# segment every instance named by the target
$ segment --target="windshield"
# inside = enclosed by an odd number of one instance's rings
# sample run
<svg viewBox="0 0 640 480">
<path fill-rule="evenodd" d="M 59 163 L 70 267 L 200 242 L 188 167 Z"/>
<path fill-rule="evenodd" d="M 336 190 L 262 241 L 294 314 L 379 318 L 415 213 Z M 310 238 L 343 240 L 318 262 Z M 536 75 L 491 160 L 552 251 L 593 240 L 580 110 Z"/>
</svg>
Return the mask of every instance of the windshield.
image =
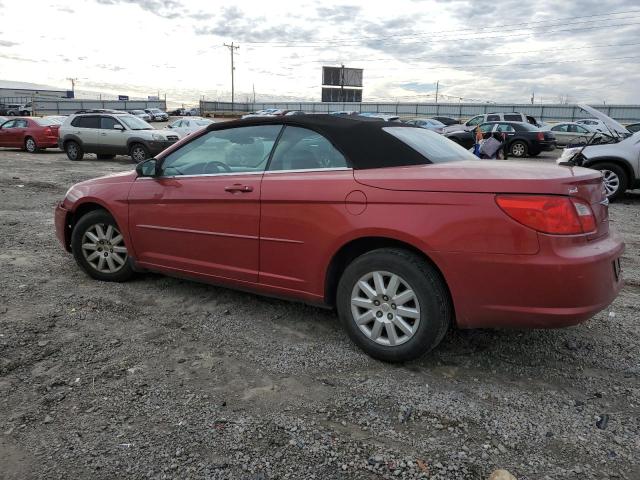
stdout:
<svg viewBox="0 0 640 480">
<path fill-rule="evenodd" d="M 214 123 L 210 120 L 206 120 L 202 119 L 204 120 L 195 120 L 194 123 L 199 126 L 203 126 L 208 125 L 212 123 Z"/>
<path fill-rule="evenodd" d="M 154 128 L 143 120 L 138 117 L 131 115 L 124 115 L 116 117 L 121 121 L 131 130 L 151 130 Z"/>
<path fill-rule="evenodd" d="M 463 160 L 479 160 L 477 157 L 459 145 L 449 139 L 429 130 L 421 128 L 405 127 L 384 127 L 383 130 L 387 133 L 397 138 L 415 150 L 422 155 L 432 163 L 442 163 Z"/>
</svg>

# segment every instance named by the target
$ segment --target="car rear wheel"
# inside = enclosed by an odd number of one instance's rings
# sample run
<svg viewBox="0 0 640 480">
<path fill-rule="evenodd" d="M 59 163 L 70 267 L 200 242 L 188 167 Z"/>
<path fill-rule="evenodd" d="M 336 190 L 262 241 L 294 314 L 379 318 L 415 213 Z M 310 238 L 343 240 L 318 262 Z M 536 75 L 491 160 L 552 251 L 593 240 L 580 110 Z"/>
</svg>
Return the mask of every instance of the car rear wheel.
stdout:
<svg viewBox="0 0 640 480">
<path fill-rule="evenodd" d="M 452 310 L 446 287 L 439 273 L 426 260 L 411 252 L 400 249 L 377 249 L 355 259 L 346 269 L 339 282 L 337 296 L 337 307 L 340 318 L 351 339 L 371 357 L 390 362 L 401 362 L 416 359 L 436 347 L 444 336 L 452 321 Z"/>
<path fill-rule="evenodd" d="M 72 252 L 77 263 L 87 274 L 96 279 L 106 281 L 124 281 L 132 277 L 133 271 L 128 259 L 128 251 L 119 228 L 111 215 L 103 210 L 94 210 L 81 217 L 74 227 L 72 234 Z"/>
<path fill-rule="evenodd" d="M 516 141 L 511 144 L 510 150 L 510 154 L 515 157 L 518 158 L 526 157 L 528 149 L 526 143 L 521 141 Z"/>
<path fill-rule="evenodd" d="M 618 165 L 611 163 L 602 163 L 590 167 L 602 172 L 603 178 L 603 182 L 605 187 L 607 198 L 610 200 L 614 200 L 618 198 L 626 191 L 628 183 L 627 175 L 623 168 Z"/>
<path fill-rule="evenodd" d="M 76 161 L 82 160 L 84 153 L 82 148 L 76 141 L 70 141 L 65 144 L 65 151 L 69 160 Z"/>
<path fill-rule="evenodd" d="M 25 140 L 25 150 L 30 153 L 35 153 L 38 149 L 37 145 L 35 141 L 32 137 L 27 137 Z"/>
<path fill-rule="evenodd" d="M 149 152 L 145 146 L 141 144 L 133 144 L 130 149 L 130 155 L 132 159 L 135 163 L 139 163 L 144 161 L 150 157 Z"/>
</svg>

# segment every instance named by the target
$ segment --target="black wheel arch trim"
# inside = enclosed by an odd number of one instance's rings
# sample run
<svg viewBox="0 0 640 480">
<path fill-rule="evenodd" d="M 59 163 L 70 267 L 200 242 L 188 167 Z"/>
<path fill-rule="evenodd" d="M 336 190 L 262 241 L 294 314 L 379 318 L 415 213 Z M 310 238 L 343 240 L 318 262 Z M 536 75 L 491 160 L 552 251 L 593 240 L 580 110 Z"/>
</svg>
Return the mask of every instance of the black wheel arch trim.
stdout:
<svg viewBox="0 0 640 480">
<path fill-rule="evenodd" d="M 629 161 L 623 158 L 619 157 L 595 157 L 593 158 L 585 159 L 581 166 L 588 168 L 594 168 L 597 164 L 606 163 L 612 163 L 617 164 L 624 168 L 625 172 L 628 176 L 628 187 L 637 183 L 639 179 L 636 177 L 635 172 L 633 167 Z"/>
</svg>

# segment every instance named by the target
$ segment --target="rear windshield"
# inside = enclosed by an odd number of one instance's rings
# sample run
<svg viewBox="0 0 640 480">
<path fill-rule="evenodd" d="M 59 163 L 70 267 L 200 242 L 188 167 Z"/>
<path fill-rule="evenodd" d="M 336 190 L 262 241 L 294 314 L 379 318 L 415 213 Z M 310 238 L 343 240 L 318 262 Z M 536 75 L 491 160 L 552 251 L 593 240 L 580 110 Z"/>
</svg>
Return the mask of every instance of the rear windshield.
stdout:
<svg viewBox="0 0 640 480">
<path fill-rule="evenodd" d="M 520 129 L 528 131 L 540 131 L 540 128 L 535 125 L 534 125 L 527 123 L 521 123 L 517 126 L 521 128 Z"/>
<path fill-rule="evenodd" d="M 384 127 L 383 130 L 387 133 L 397 138 L 419 153 L 432 163 L 442 163 L 463 160 L 479 160 L 477 157 L 459 145 L 445 137 L 429 130 L 422 128 L 400 127 Z"/>
<path fill-rule="evenodd" d="M 34 118 L 33 120 L 37 123 L 42 126 L 52 126 L 61 125 L 60 121 L 56 119 L 46 118 Z"/>
</svg>

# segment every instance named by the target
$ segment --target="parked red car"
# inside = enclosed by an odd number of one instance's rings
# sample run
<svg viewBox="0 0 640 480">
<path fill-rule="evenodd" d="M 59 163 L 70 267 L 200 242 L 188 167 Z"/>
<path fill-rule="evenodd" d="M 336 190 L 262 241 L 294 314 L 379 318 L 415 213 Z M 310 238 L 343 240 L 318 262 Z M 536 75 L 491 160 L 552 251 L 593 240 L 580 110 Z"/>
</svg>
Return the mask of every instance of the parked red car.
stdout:
<svg viewBox="0 0 640 480">
<path fill-rule="evenodd" d="M 58 132 L 60 125 L 54 121 L 44 118 L 16 118 L 4 122 L 0 126 L 0 147 L 22 148 L 31 153 L 33 153 L 41 149 L 58 147 Z"/>
<path fill-rule="evenodd" d="M 135 271 L 150 270 L 336 308 L 352 340 L 372 356 L 389 361 L 411 360 L 437 346 L 449 327 L 559 327 L 582 322 L 612 303 L 622 284 L 619 259 L 625 246 L 609 225 L 607 203 L 600 174 L 586 168 L 480 160 L 444 137 L 424 129 L 358 117 L 302 116 L 259 118 L 213 124 L 137 166 L 136 170 L 74 184 L 55 212 L 57 237 L 91 277 L 109 281 L 126 281 Z"/>
</svg>

